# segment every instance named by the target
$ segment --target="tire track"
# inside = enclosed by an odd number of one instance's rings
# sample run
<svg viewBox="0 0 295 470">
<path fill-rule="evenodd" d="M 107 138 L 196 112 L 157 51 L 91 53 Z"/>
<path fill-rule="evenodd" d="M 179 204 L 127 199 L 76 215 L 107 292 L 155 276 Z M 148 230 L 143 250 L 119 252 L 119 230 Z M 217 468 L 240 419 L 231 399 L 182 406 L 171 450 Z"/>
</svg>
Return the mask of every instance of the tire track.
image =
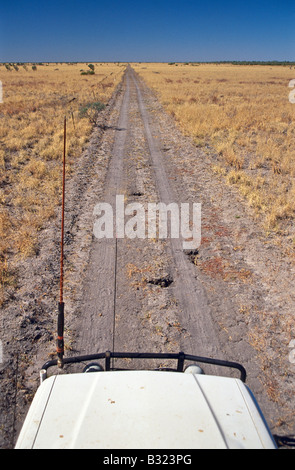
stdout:
<svg viewBox="0 0 295 470">
<path fill-rule="evenodd" d="M 189 260 L 182 247 L 183 239 L 170 238 L 168 248 L 174 261 L 175 296 L 179 301 L 179 307 L 181 308 L 182 322 L 190 334 L 190 338 L 183 345 L 187 353 L 213 357 L 218 357 L 219 343 L 211 316 L 206 297 L 206 293 L 201 284 L 197 280 L 195 276 L 195 268 Z M 167 176 L 163 162 L 164 160 L 156 140 L 153 136 L 152 129 L 150 124 L 151 118 L 144 103 L 143 94 L 139 83 L 133 72 L 132 78 L 136 87 L 139 107 L 144 125 L 157 187 L 161 202 L 167 204 L 175 202 L 180 203 L 176 197 L 170 182 Z"/>
<path fill-rule="evenodd" d="M 116 269 L 117 243 L 116 239 L 94 239 L 84 286 L 83 313 L 83 329 L 80 331 L 79 338 L 76 344 L 76 349 L 82 354 L 88 354 L 96 352 L 109 350 L 113 344 L 116 302 Z M 114 207 L 116 195 L 120 192 L 120 185 L 122 180 L 123 164 L 123 151 L 124 153 L 128 129 L 128 112 L 130 96 L 130 90 L 129 77 L 127 73 L 125 80 L 124 92 L 120 108 L 120 113 L 116 129 L 113 149 L 105 184 L 104 201 L 110 204 Z"/>
</svg>

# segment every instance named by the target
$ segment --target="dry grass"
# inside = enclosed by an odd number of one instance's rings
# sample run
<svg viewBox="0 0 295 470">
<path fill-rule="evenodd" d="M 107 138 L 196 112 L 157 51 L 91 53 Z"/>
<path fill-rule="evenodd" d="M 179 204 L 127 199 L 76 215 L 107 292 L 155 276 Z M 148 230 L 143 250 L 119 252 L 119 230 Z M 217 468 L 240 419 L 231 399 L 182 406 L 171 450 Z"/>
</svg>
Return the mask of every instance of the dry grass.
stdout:
<svg viewBox="0 0 295 470">
<path fill-rule="evenodd" d="M 228 183 L 236 185 L 262 220 L 267 230 L 280 230 L 287 222 L 291 228 L 295 212 L 295 106 L 289 102 L 289 81 L 295 77 L 295 70 L 289 67 L 256 65 L 248 66 L 221 64 L 179 65 L 157 64 L 136 64 L 135 69 L 150 87 L 154 89 L 168 112 L 173 116 L 184 133 L 193 137 L 197 146 L 207 149 L 208 143 L 218 156 L 213 169 L 225 177 Z"/>
<path fill-rule="evenodd" d="M 72 165 L 86 145 L 94 124 L 91 113 L 81 113 L 81 109 L 90 103 L 100 102 L 105 104 L 121 79 L 125 67 L 114 64 L 95 64 L 95 75 L 81 75 L 81 69 L 88 70 L 87 64 L 51 64 L 37 65 L 37 70 L 33 70 L 30 64 L 8 68 L 3 63 L 0 67 L 0 79 L 3 85 L 3 101 L 0 105 L 0 304 L 5 298 L 5 291 L 13 282 L 12 267 L 18 257 L 26 257 L 35 254 L 38 246 L 38 233 L 50 218 L 54 216 L 56 206 L 60 204 L 61 186 L 61 171 L 63 148 L 63 119 L 67 115 L 67 174 L 71 172 Z"/>
</svg>

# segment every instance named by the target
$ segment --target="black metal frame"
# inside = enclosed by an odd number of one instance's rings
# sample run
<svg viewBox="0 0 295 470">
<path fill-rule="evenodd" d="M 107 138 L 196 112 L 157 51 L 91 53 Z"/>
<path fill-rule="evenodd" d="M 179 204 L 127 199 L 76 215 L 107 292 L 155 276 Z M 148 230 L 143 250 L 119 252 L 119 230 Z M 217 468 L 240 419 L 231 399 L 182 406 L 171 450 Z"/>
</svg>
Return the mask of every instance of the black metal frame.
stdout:
<svg viewBox="0 0 295 470">
<path fill-rule="evenodd" d="M 240 379 L 245 383 L 247 374 L 245 368 L 241 365 L 235 362 L 228 361 L 192 355 L 186 354 L 182 352 L 176 353 L 127 353 L 105 351 L 107 352 L 73 357 L 63 358 L 63 365 L 86 362 L 96 360 L 105 359 L 105 371 L 118 370 L 129 370 L 127 369 L 120 369 L 111 367 L 111 358 L 122 359 L 170 359 L 177 360 L 177 368 L 174 369 L 161 368 L 157 370 L 168 370 L 178 372 L 183 372 L 184 365 L 184 361 L 192 361 L 196 363 L 203 363 L 218 366 L 236 369 L 240 371 Z M 46 371 L 51 367 L 58 365 L 58 360 L 52 360 L 47 362 L 43 365 L 42 369 Z"/>
</svg>

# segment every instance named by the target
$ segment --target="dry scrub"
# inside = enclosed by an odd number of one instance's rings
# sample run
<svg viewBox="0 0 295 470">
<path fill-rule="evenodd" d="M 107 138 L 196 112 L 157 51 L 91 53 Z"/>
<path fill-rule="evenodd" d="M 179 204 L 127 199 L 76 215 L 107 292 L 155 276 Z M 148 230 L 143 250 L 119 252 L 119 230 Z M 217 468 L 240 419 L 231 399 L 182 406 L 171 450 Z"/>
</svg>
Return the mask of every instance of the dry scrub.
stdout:
<svg viewBox="0 0 295 470">
<path fill-rule="evenodd" d="M 67 174 L 71 172 L 73 163 L 86 144 L 94 124 L 97 110 L 107 103 L 115 87 L 121 79 L 125 67 L 115 64 L 94 64 L 94 72 L 85 64 L 58 64 L 36 65 L 29 64 L 17 65 L 0 64 L 0 79 L 3 85 L 3 101 L 0 105 L 0 304 L 7 298 L 10 288 L 15 285 L 18 258 L 37 254 L 38 248 L 38 232 L 46 226 L 46 222 L 56 214 L 56 207 L 60 204 L 61 184 L 61 169 L 63 149 L 63 119 L 67 115 Z"/>
<path fill-rule="evenodd" d="M 292 228 L 295 209 L 295 106 L 290 103 L 288 98 L 290 90 L 288 86 L 290 80 L 295 78 L 295 69 L 285 66 L 210 64 L 136 64 L 135 69 L 151 88 L 155 90 L 165 108 L 173 116 L 184 133 L 193 137 L 196 145 L 207 151 L 215 150 L 216 161 L 212 169 L 224 177 L 228 183 L 236 185 L 262 220 L 266 230 L 284 230 L 295 248 L 294 232 Z"/>
</svg>

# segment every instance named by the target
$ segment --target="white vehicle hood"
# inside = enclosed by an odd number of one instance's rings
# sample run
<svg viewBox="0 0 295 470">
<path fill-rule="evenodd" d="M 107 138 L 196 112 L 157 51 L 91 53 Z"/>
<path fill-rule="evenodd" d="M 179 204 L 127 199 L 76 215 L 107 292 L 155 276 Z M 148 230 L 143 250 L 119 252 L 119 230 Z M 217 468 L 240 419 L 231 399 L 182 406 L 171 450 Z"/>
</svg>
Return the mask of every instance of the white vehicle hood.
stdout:
<svg viewBox="0 0 295 470">
<path fill-rule="evenodd" d="M 239 379 L 172 372 L 146 371 L 115 371 L 52 376 L 44 381 L 38 389 L 20 434 L 15 448 L 54 449 L 182 449 L 275 448 L 275 444 L 248 388 Z"/>
</svg>

